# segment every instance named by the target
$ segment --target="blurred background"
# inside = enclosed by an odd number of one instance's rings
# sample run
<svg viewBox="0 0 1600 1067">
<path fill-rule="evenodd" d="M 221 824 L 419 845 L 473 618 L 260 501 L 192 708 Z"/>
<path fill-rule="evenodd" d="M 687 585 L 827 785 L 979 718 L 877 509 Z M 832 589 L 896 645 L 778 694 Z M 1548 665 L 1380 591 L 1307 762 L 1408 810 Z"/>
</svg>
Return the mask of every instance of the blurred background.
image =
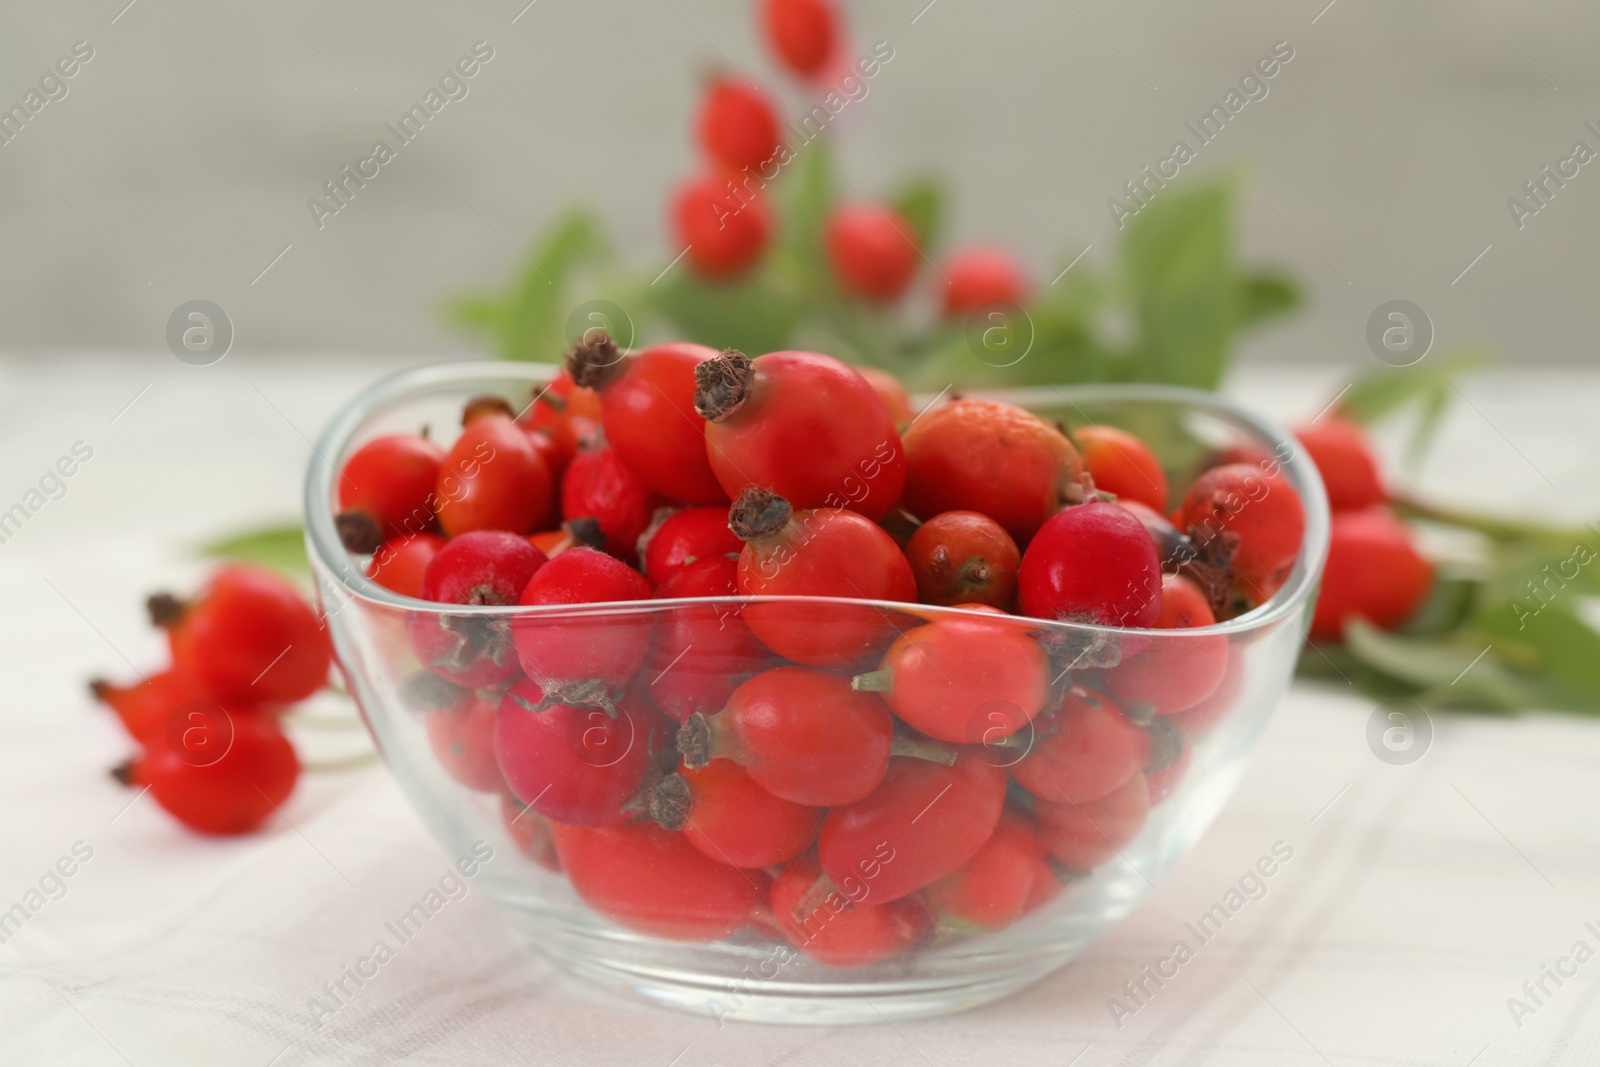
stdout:
<svg viewBox="0 0 1600 1067">
<path fill-rule="evenodd" d="M 734 66 L 778 92 L 791 114 L 807 99 L 774 73 L 745 0 L 486 0 L 317 3 L 312 0 L 74 0 L 10 6 L 0 15 L 0 106 L 16 106 L 82 40 L 94 54 L 0 149 L 1 345 L 15 354 L 90 349 L 163 349 L 167 315 L 188 299 L 210 299 L 230 314 L 238 353 L 462 353 L 478 344 L 447 326 L 441 310 L 448 295 L 506 280 L 532 236 L 572 203 L 592 205 L 626 260 L 647 277 L 676 254 L 663 219 L 665 190 L 696 167 L 689 124 L 702 75 Z M 848 5 L 852 56 L 885 41 L 895 57 L 833 125 L 842 174 L 869 195 L 923 172 L 943 173 L 951 189 L 950 240 L 994 240 L 1019 249 L 1041 284 L 1087 245 L 1089 263 L 1110 259 L 1116 230 L 1107 201 L 1168 151 L 1276 42 L 1287 41 L 1295 56 L 1183 173 L 1239 172 L 1236 230 L 1241 260 L 1290 267 L 1306 286 L 1303 312 L 1247 337 L 1244 360 L 1369 360 L 1363 333 L 1373 308 L 1396 297 L 1415 301 L 1432 317 L 1439 345 L 1486 340 L 1504 364 L 1591 362 L 1600 264 L 1588 234 L 1600 218 L 1600 179 L 1585 167 L 1520 229 L 1506 201 L 1592 134 L 1600 8 L 1567 0 L 1472 0 L 1161 3 L 882 0 Z M 306 203 L 377 140 L 480 40 L 494 57 L 351 203 L 319 228 Z"/>
</svg>

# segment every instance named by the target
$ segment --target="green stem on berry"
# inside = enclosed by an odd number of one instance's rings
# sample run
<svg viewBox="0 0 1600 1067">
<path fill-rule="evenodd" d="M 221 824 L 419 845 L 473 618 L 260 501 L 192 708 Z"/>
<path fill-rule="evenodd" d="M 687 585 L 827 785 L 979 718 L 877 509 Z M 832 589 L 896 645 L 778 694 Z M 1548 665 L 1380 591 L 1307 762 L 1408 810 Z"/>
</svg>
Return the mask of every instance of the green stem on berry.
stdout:
<svg viewBox="0 0 1600 1067">
<path fill-rule="evenodd" d="M 939 742 L 897 734 L 892 741 L 890 750 L 891 756 L 906 756 L 938 763 L 949 767 L 956 762 L 957 754 L 953 749 Z"/>
<path fill-rule="evenodd" d="M 851 689 L 859 691 L 886 693 L 892 691 L 893 674 L 891 670 L 883 669 L 854 676 L 851 681 Z"/>
</svg>

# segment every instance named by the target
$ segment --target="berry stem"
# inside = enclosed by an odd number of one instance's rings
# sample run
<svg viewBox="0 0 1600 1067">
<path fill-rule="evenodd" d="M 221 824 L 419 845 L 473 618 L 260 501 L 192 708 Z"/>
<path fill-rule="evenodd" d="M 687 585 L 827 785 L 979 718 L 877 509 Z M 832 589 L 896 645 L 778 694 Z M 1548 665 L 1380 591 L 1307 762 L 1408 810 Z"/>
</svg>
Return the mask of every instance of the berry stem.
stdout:
<svg viewBox="0 0 1600 1067">
<path fill-rule="evenodd" d="M 145 603 L 151 624 L 156 627 L 169 628 L 177 624 L 188 610 L 188 604 L 170 593 L 159 592 L 150 596 Z"/>
<path fill-rule="evenodd" d="M 851 688 L 857 691 L 876 692 L 884 693 L 892 691 L 893 677 L 893 671 L 886 669 L 882 669 L 854 676 L 851 681 Z"/>
<path fill-rule="evenodd" d="M 586 332 L 567 353 L 566 366 L 573 381 L 577 386 L 594 389 L 602 389 L 618 375 L 622 365 L 622 357 L 614 341 L 605 330 L 592 330 Z"/>
<path fill-rule="evenodd" d="M 734 747 L 726 737 L 718 722 L 700 712 L 695 712 L 680 726 L 676 739 L 676 746 L 684 761 L 685 766 L 691 769 L 699 769 L 715 758 L 735 758 Z"/>
<path fill-rule="evenodd" d="M 897 734 L 892 741 L 890 750 L 891 756 L 905 756 L 935 762 L 947 766 L 953 765 L 957 758 L 957 753 L 947 746 L 932 740 L 911 737 L 903 734 Z"/>
<path fill-rule="evenodd" d="M 775 535 L 787 527 L 794 510 L 787 500 L 770 490 L 752 486 L 742 490 L 730 509 L 728 524 L 734 535 L 747 542 L 757 540 Z"/>
<path fill-rule="evenodd" d="M 687 780 L 677 774 L 669 774 L 662 778 L 649 792 L 648 804 L 650 817 L 665 829 L 671 831 L 680 831 L 687 823 L 693 807 L 693 800 Z"/>
</svg>

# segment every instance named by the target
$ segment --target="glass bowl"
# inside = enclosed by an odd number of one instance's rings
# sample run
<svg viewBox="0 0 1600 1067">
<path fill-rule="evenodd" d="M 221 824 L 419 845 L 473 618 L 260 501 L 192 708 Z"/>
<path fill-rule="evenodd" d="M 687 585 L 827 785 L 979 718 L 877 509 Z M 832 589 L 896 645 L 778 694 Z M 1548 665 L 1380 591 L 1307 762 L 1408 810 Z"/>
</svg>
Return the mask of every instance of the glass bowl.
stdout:
<svg viewBox="0 0 1600 1067">
<path fill-rule="evenodd" d="M 1222 448 L 1278 466 L 1305 506 L 1306 530 L 1298 561 L 1270 601 L 1226 623 L 1194 630 L 1131 630 L 870 600 L 771 598 L 645 601 L 572 607 L 449 607 L 399 596 L 372 582 L 341 545 L 334 522 L 336 472 L 353 449 L 376 434 L 456 427 L 466 398 L 496 392 L 518 404 L 558 369 L 534 364 L 473 362 L 424 367 L 380 381 L 345 408 L 322 435 L 308 474 L 305 527 L 311 563 L 349 689 L 400 787 L 461 869 L 528 933 L 530 943 L 578 973 L 661 1003 L 724 1020 L 831 1024 L 893 1020 L 952 1012 L 1004 996 L 1066 964 L 1131 910 L 1202 834 L 1228 798 L 1294 670 L 1328 542 L 1328 510 L 1317 472 L 1282 430 L 1209 394 L 1147 385 L 986 392 L 1067 424 L 1115 423 L 1144 437 L 1180 488 Z M 934 632 L 997 686 L 994 699 L 967 700 L 964 736 L 944 743 L 912 732 L 856 677 L 873 671 L 886 647 Z M 1042 710 L 1010 701 L 1009 679 L 1045 665 L 1051 688 Z M 810 713 L 805 752 L 783 746 L 773 720 Z M 576 685 L 548 695 L 521 677 L 524 659 Z M 607 686 L 584 688 L 581 676 L 604 676 Z M 812 662 L 785 662 L 769 644 Z"/>
</svg>

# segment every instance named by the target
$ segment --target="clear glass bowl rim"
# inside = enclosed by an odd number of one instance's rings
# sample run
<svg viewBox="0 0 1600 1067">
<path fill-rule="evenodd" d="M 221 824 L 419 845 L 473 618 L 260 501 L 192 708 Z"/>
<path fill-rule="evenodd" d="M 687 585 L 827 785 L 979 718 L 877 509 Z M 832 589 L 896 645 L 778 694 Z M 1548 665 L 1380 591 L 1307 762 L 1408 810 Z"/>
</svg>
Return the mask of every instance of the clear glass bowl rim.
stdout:
<svg viewBox="0 0 1600 1067">
<path fill-rule="evenodd" d="M 308 551 L 321 570 L 338 580 L 351 598 L 413 613 L 470 614 L 529 618 L 544 615 L 627 615 L 653 612 L 684 605 L 715 603 L 722 599 L 670 599 L 597 603 L 588 605 L 500 606 L 448 605 L 405 597 L 378 585 L 356 567 L 337 536 L 332 503 L 336 464 L 365 422 L 375 413 L 398 403 L 477 383 L 545 382 L 561 371 L 556 365 L 517 361 L 472 360 L 430 364 L 397 372 L 378 380 L 340 409 L 319 437 L 309 462 L 305 491 L 305 534 Z M 982 397 L 1029 407 L 1049 403 L 1148 401 L 1190 408 L 1234 426 L 1274 452 L 1304 505 L 1306 526 L 1299 557 L 1283 587 L 1266 603 L 1234 619 L 1203 628 L 1162 631 L 1163 637 L 1245 634 L 1297 614 L 1315 590 L 1328 545 L 1330 516 L 1324 489 L 1315 466 L 1283 428 L 1215 394 L 1182 387 L 1134 383 L 963 390 L 963 396 Z M 958 608 L 852 598 L 828 598 L 834 602 L 916 614 L 930 620 L 941 616 L 998 618 Z M 1087 634 L 1152 634 L 1150 630 L 1026 618 L 1028 627 L 1044 632 Z M 818 598 L 763 596 L 736 598 L 740 603 L 818 603 Z M 1290 443 L 1287 458 L 1277 451 L 1282 442 Z"/>
</svg>

